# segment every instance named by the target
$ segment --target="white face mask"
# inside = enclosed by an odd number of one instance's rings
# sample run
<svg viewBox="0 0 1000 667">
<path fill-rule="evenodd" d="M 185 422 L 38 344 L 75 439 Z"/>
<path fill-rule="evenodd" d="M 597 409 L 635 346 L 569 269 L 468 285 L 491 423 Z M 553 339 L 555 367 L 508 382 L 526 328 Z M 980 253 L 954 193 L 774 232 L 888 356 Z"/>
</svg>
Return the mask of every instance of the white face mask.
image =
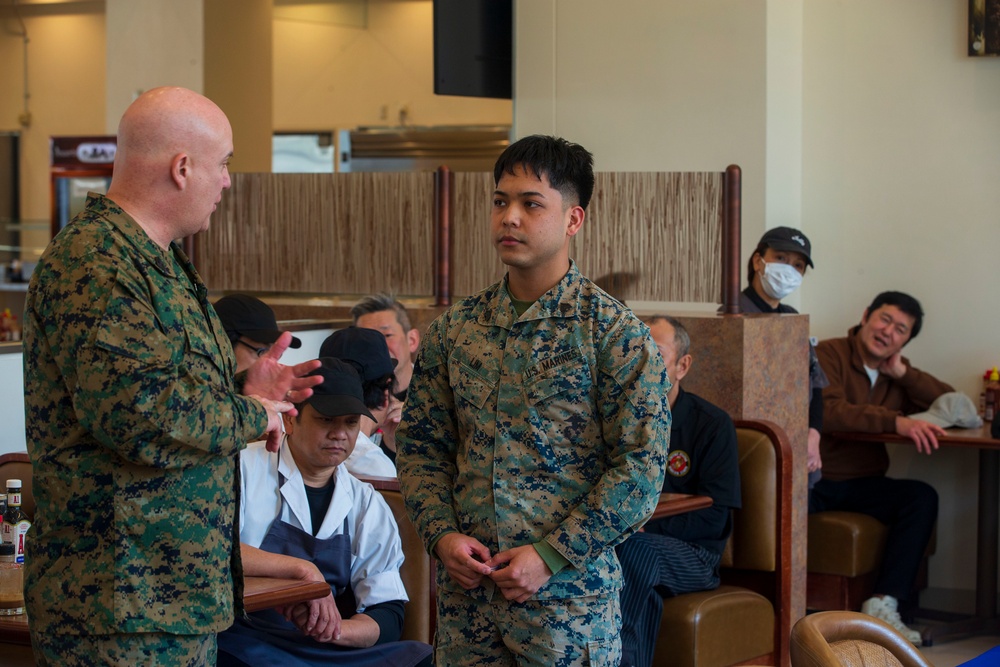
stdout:
<svg viewBox="0 0 1000 667">
<path fill-rule="evenodd" d="M 780 301 L 796 290 L 801 284 L 803 275 L 791 265 L 775 262 L 765 262 L 761 280 L 762 286 L 765 293 L 772 298 Z"/>
</svg>

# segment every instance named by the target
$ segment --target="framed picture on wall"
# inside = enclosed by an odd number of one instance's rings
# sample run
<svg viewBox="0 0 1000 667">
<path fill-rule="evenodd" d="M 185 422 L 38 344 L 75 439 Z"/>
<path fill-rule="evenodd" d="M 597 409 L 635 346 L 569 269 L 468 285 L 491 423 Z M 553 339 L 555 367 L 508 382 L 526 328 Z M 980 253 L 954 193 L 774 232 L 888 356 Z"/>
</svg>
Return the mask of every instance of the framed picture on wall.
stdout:
<svg viewBox="0 0 1000 667">
<path fill-rule="evenodd" d="M 969 35 L 968 56 L 1000 56 L 1000 0 L 969 0 Z"/>
</svg>

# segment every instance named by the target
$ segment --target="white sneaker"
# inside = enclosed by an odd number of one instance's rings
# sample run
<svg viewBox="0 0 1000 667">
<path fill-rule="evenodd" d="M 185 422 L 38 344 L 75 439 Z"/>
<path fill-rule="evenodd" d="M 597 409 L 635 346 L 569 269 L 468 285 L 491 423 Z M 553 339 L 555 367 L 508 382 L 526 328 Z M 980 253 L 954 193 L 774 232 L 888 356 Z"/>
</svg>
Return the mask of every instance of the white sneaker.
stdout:
<svg viewBox="0 0 1000 667">
<path fill-rule="evenodd" d="M 898 612 L 898 601 L 893 597 L 888 595 L 883 597 L 871 597 L 862 604 L 861 612 L 884 621 L 895 629 L 909 641 L 919 647 L 922 643 L 922 639 L 920 633 L 904 624 Z"/>
</svg>

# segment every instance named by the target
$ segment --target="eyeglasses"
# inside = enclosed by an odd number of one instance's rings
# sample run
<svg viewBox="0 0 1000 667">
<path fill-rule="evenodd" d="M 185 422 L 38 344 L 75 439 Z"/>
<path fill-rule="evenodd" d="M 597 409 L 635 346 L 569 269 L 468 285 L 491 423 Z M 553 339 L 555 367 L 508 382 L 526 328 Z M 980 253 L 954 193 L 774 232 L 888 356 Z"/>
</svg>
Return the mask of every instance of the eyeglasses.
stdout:
<svg viewBox="0 0 1000 667">
<path fill-rule="evenodd" d="M 270 345 L 264 346 L 259 348 L 252 345 L 241 339 L 237 339 L 237 344 L 242 344 L 248 348 L 254 351 L 257 357 L 261 357 L 269 351 L 271 347 Z"/>
</svg>

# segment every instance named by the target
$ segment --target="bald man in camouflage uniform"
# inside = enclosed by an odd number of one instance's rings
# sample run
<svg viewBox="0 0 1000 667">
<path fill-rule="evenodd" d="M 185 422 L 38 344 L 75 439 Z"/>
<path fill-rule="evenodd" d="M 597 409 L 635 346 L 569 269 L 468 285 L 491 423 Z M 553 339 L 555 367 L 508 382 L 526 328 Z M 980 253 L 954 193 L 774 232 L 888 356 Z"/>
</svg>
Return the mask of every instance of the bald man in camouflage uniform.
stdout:
<svg viewBox="0 0 1000 667">
<path fill-rule="evenodd" d="M 224 189 L 229 187 L 228 162 L 233 150 L 230 125 L 220 109 L 204 97 L 180 88 L 159 88 L 138 97 L 121 119 L 113 180 L 107 196 L 90 193 L 85 210 L 51 242 L 34 272 L 26 299 L 24 345 L 27 445 L 32 460 L 36 516 L 27 540 L 25 598 L 34 653 L 38 665 L 215 665 L 215 634 L 234 620 L 234 597 L 241 597 L 241 574 L 235 528 L 237 455 L 247 442 L 268 435 L 276 449 L 281 413 L 293 410 L 290 401 L 308 396 L 315 381 L 301 379 L 317 362 L 287 368 L 277 362 L 292 337 L 287 333 L 247 376 L 241 396 L 235 384 L 235 356 L 195 268 L 174 241 L 204 229 Z"/>
<path fill-rule="evenodd" d="M 398 472 L 408 511 L 430 552 L 438 558 L 436 663 L 443 665 L 619 665 L 621 622 L 618 597 L 623 580 L 613 547 L 638 529 L 655 507 L 663 481 L 670 422 L 665 368 L 646 327 L 629 310 L 582 276 L 569 257 L 569 241 L 580 230 L 593 188 L 592 157 L 584 148 L 561 139 L 533 136 L 512 144 L 496 162 L 491 232 L 495 246 L 509 273 L 502 281 L 452 307 L 431 325 L 421 348 L 398 437 Z"/>
</svg>

